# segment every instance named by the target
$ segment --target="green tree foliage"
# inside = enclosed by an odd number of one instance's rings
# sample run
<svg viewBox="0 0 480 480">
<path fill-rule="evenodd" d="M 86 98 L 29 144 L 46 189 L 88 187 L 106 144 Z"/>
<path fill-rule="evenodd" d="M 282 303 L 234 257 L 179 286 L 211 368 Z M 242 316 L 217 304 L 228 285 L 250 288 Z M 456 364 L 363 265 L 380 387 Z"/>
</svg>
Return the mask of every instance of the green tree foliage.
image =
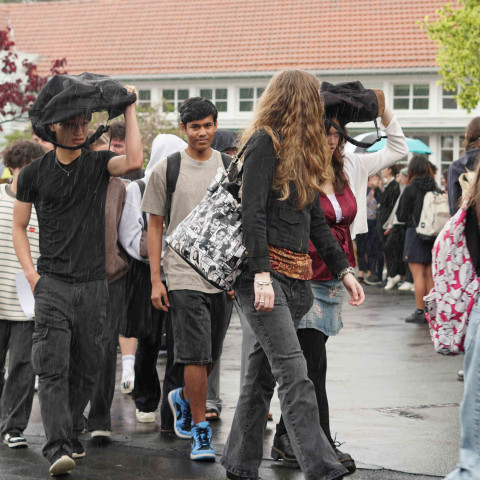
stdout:
<svg viewBox="0 0 480 480">
<path fill-rule="evenodd" d="M 438 10 L 434 19 L 426 17 L 423 24 L 430 38 L 437 45 L 437 62 L 439 66 L 439 74 L 443 77 L 441 82 L 447 91 L 454 91 L 458 88 L 456 99 L 460 106 L 469 112 L 477 106 L 480 100 L 480 63 L 479 59 L 480 47 L 480 0 L 458 0 L 458 4 L 454 6 L 450 3 Z"/>
</svg>

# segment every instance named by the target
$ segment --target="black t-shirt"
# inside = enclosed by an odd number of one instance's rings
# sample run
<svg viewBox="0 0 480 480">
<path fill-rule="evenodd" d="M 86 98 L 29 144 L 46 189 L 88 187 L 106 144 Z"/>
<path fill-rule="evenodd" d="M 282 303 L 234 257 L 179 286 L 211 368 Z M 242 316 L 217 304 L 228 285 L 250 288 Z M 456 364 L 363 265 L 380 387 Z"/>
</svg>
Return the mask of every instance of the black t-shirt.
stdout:
<svg viewBox="0 0 480 480">
<path fill-rule="evenodd" d="M 68 282 L 81 282 L 105 279 L 105 201 L 110 176 L 107 167 L 108 161 L 117 154 L 109 151 L 90 152 L 82 149 L 82 154 L 69 165 L 60 164 L 52 151 L 23 168 L 19 176 L 17 188 L 17 199 L 24 202 L 34 203 L 39 224 L 39 239 L 40 257 L 38 261 L 37 269 L 40 274 L 47 274 Z"/>
</svg>

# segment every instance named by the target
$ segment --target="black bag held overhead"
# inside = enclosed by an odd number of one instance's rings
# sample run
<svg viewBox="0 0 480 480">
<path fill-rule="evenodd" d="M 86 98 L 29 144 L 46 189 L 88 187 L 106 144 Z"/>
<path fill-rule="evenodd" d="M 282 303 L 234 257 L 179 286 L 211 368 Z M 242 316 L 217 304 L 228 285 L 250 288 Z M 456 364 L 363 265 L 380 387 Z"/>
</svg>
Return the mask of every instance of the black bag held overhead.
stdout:
<svg viewBox="0 0 480 480">
<path fill-rule="evenodd" d="M 34 133 L 44 140 L 62 148 L 73 150 L 86 147 L 97 140 L 110 127 L 100 126 L 94 134 L 84 144 L 74 147 L 63 146 L 56 142 L 54 134 L 50 130 L 48 125 L 68 120 L 84 113 L 87 118 L 94 112 L 108 111 L 108 121 L 124 113 L 126 107 L 136 101 L 136 94 L 128 92 L 123 85 L 108 76 L 85 72 L 79 75 L 56 75 L 47 82 L 40 92 L 29 114 Z"/>
<path fill-rule="evenodd" d="M 365 89 L 361 82 L 357 81 L 336 84 L 334 85 L 327 82 L 322 82 L 321 87 L 321 95 L 323 99 L 326 117 L 325 123 L 327 127 L 332 126 L 344 136 L 350 143 L 363 148 L 367 148 L 377 142 L 382 138 L 379 134 L 376 119 L 383 114 L 385 106 L 385 100 L 383 91 L 377 90 Z M 341 125 L 345 125 L 351 122 L 362 122 L 373 121 L 377 130 L 377 139 L 371 143 L 357 141 L 350 137 L 337 123 L 331 119 L 336 118 Z"/>
</svg>

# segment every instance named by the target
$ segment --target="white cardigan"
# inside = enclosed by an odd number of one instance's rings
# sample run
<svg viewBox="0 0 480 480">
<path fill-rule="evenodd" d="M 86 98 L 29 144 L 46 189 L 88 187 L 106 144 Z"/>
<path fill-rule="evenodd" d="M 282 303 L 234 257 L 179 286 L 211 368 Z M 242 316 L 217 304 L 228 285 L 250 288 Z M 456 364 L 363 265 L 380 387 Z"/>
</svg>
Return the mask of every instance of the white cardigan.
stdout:
<svg viewBox="0 0 480 480">
<path fill-rule="evenodd" d="M 389 125 L 386 127 L 381 123 L 381 127 L 388 136 L 385 147 L 381 150 L 377 152 L 357 154 L 358 153 L 344 153 L 344 172 L 349 182 L 350 187 L 357 201 L 357 214 L 353 222 L 350 227 L 351 236 L 353 240 L 357 234 L 366 233 L 368 230 L 366 208 L 366 196 L 368 177 L 390 166 L 404 158 L 409 152 L 404 135 L 395 115 L 394 115 Z"/>
</svg>

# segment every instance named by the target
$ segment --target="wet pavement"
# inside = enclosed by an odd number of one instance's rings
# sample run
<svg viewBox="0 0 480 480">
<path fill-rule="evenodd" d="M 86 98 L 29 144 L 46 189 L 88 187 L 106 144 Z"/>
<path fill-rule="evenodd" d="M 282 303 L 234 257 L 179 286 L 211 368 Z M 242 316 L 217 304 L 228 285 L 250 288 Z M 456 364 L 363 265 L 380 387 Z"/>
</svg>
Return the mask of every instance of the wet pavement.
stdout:
<svg viewBox="0 0 480 480">
<path fill-rule="evenodd" d="M 345 327 L 339 335 L 330 339 L 327 344 L 329 366 L 327 383 L 330 405 L 332 434 L 343 444 L 339 449 L 349 452 L 356 461 L 358 470 L 350 478 L 360 480 L 427 480 L 442 478 L 455 467 L 458 454 L 459 432 L 459 407 L 464 385 L 456 380 L 457 371 L 462 368 L 463 357 L 443 357 L 434 353 L 426 325 L 405 324 L 404 319 L 415 309 L 413 293 L 385 292 L 380 288 L 366 286 L 367 302 L 358 309 L 345 305 L 343 319 Z M 221 420 L 212 423 L 217 460 L 214 464 L 189 461 L 189 442 L 160 432 L 159 413 L 155 424 L 140 424 L 135 420 L 135 406 L 130 396 L 121 394 L 118 382 L 121 376 L 119 355 L 117 373 L 117 389 L 112 410 L 113 434 L 108 445 L 97 445 L 86 435 L 81 438 L 88 456 L 76 461 L 76 469 L 66 478 L 91 480 L 156 479 L 174 480 L 183 479 L 225 479 L 225 473 L 219 462 L 230 428 L 239 388 L 241 328 L 235 314 L 226 338 L 222 363 L 221 384 L 224 407 Z M 49 479 L 48 465 L 41 455 L 41 447 L 44 440 L 37 396 L 35 398 L 31 421 L 25 433 L 30 447 L 17 451 L 0 445 L 0 480 Z M 303 478 L 301 471 L 288 469 L 270 459 L 270 448 L 274 433 L 274 422 L 269 422 L 265 435 L 264 454 L 260 475 L 263 480 L 299 480 Z M 271 409 L 275 420 L 280 416 L 278 400 L 274 397 Z M 162 379 L 165 359 L 159 358 L 158 369 Z"/>
</svg>

